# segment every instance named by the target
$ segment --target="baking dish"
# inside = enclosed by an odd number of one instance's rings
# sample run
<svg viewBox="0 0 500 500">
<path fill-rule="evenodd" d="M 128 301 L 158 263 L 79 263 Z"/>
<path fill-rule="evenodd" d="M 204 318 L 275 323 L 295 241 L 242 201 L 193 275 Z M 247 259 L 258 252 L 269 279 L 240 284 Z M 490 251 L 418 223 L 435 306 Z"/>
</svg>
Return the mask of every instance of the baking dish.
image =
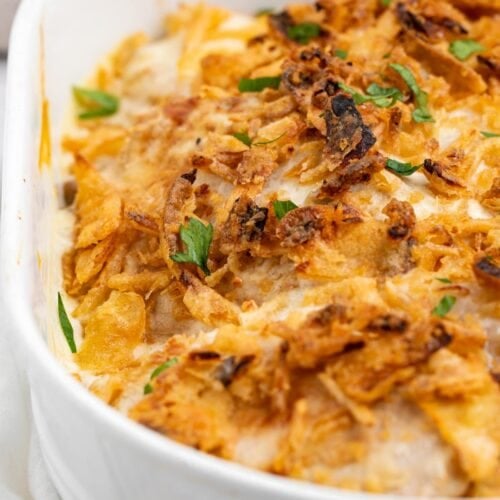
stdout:
<svg viewBox="0 0 500 500">
<path fill-rule="evenodd" d="M 126 35 L 137 30 L 145 30 L 153 34 L 159 29 L 163 13 L 176 2 L 153 0 L 51 0 L 25 0 L 20 7 L 12 34 L 8 75 L 3 184 L 1 250 L 2 287 L 7 306 L 13 316 L 12 341 L 21 366 L 26 368 L 30 384 L 34 420 L 50 474 L 63 499 L 73 500 L 156 499 L 168 497 L 178 500 L 195 498 L 218 499 L 354 499 L 374 496 L 340 491 L 263 474 L 200 453 L 157 435 L 125 418 L 94 397 L 68 375 L 49 350 L 44 339 L 48 328 L 56 321 L 56 294 L 46 294 L 47 284 L 57 287 L 60 266 L 52 251 L 55 242 L 54 215 L 57 205 L 56 187 L 60 176 L 59 167 L 62 163 L 58 145 L 62 123 L 72 83 L 83 80 L 100 57 Z M 50 166 L 38 165 L 42 99 L 45 95 L 50 108 L 52 158 Z M 215 2 L 248 12 L 267 6 L 264 2 L 241 2 Z"/>
</svg>

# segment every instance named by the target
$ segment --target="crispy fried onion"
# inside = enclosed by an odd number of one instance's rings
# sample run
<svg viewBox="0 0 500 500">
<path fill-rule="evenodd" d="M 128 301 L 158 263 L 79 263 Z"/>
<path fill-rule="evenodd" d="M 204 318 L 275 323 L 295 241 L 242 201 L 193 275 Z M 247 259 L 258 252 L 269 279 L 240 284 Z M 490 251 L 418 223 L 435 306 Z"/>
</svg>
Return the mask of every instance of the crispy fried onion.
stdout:
<svg viewBox="0 0 500 500">
<path fill-rule="evenodd" d="M 327 142 L 325 152 L 331 161 L 344 165 L 350 160 L 358 159 L 362 158 L 375 143 L 376 139 L 369 127 L 364 124 L 352 98 L 344 94 L 338 94 L 331 99 L 331 110 L 326 109 L 324 117 L 326 123 L 327 137 Z"/>
<path fill-rule="evenodd" d="M 224 254 L 228 254 L 234 251 L 241 252 L 241 251 L 250 250 L 260 243 L 264 230 L 268 214 L 268 209 L 264 207 L 260 207 L 245 194 L 236 200 L 222 229 L 221 234 L 220 249 Z"/>
</svg>

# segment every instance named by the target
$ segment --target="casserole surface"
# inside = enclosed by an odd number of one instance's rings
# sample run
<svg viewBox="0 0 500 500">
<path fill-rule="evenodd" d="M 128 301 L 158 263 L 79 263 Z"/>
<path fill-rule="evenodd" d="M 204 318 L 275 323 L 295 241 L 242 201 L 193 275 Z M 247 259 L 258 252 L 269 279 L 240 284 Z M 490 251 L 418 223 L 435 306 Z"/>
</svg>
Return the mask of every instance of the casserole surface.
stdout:
<svg viewBox="0 0 500 500">
<path fill-rule="evenodd" d="M 77 185 L 65 184 L 69 212 L 76 215 L 73 246 L 63 257 L 64 288 L 79 303 L 73 314 L 84 326 L 74 360 L 80 369 L 74 373 L 96 394 L 143 424 L 191 446 L 259 469 L 341 487 L 405 494 L 462 496 L 498 494 L 499 427 L 494 417 L 500 406 L 495 342 L 498 331 L 498 81 L 495 68 L 497 41 L 489 34 L 498 24 L 495 7 L 473 7 L 452 2 L 398 2 L 387 8 L 377 2 L 355 1 L 291 6 L 282 12 L 246 17 L 205 5 L 186 6 L 167 18 L 168 37 L 153 41 L 140 34 L 129 36 L 76 95 L 80 114 L 78 130 L 64 137 L 63 146 L 74 158 L 71 168 Z M 88 91 L 120 103 L 109 118 L 91 119 L 103 110 Z"/>
</svg>

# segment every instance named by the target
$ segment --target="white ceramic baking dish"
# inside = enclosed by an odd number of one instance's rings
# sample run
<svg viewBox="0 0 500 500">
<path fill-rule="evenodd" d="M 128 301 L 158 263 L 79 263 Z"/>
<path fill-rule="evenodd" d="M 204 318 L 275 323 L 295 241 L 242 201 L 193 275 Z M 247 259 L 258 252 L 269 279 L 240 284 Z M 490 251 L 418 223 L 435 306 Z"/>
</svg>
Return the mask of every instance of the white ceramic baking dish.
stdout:
<svg viewBox="0 0 500 500">
<path fill-rule="evenodd" d="M 175 1 L 161 0 L 24 0 L 17 16 L 11 40 L 8 72 L 5 149 L 4 154 L 1 246 L 2 291 L 13 318 L 12 340 L 21 366 L 25 367 L 30 384 L 34 419 L 50 474 L 63 500 L 134 500 L 143 499 L 202 500 L 356 499 L 374 496 L 343 492 L 253 471 L 204 454 L 164 438 L 130 421 L 94 397 L 68 375 L 49 350 L 46 343 L 47 324 L 56 321 L 56 295 L 45 295 L 47 280 L 58 280 L 60 263 L 51 252 L 54 235 L 52 226 L 60 164 L 59 141 L 63 113 L 69 101 L 71 84 L 84 80 L 101 56 L 127 34 L 141 29 L 153 33 L 158 30 L 165 10 L 175 7 Z M 49 103 L 53 153 L 51 168 L 39 169 L 38 160 L 43 72 L 45 91 Z M 249 11 L 272 4 L 277 7 L 279 2 L 229 1 L 217 3 Z"/>
</svg>

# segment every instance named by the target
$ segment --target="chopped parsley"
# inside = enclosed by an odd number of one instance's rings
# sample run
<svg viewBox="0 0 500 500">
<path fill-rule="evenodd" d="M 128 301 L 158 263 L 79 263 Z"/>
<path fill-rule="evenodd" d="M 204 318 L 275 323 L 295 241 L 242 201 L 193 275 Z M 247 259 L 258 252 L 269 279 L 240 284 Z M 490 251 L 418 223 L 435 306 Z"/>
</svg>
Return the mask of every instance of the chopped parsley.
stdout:
<svg viewBox="0 0 500 500">
<path fill-rule="evenodd" d="M 267 88 L 278 89 L 281 81 L 281 76 L 270 76 L 268 77 L 262 77 L 251 79 L 247 78 L 243 78 L 239 81 L 238 88 L 239 92 L 259 92 Z"/>
<path fill-rule="evenodd" d="M 382 87 L 375 83 L 369 85 L 366 91 L 368 95 L 361 94 L 357 90 L 342 83 L 338 83 L 339 87 L 346 92 L 352 95 L 353 99 L 356 104 L 361 104 L 367 102 L 371 102 L 378 107 L 385 108 L 393 106 L 399 99 L 400 102 L 403 98 L 403 94 L 396 87 Z"/>
<path fill-rule="evenodd" d="M 387 159 L 386 164 L 386 168 L 396 174 L 403 176 L 409 176 L 422 167 L 420 165 L 414 166 L 410 163 L 399 162 L 399 161 L 392 159 Z"/>
<path fill-rule="evenodd" d="M 348 54 L 349 53 L 345 50 L 340 49 L 336 49 L 334 53 L 335 56 L 343 60 L 344 60 L 347 58 Z"/>
<path fill-rule="evenodd" d="M 256 146 L 261 146 L 265 145 L 270 144 L 277 141 L 281 138 L 287 133 L 285 132 L 283 133 L 279 136 L 273 139 L 257 142 L 253 142 L 253 141 L 248 135 L 245 131 L 240 133 L 236 133 L 232 134 L 235 138 L 241 141 L 241 142 L 249 147 Z"/>
<path fill-rule="evenodd" d="M 256 16 L 255 17 L 265 16 L 273 14 L 275 10 L 274 8 L 264 8 L 257 10 L 254 15 Z"/>
<path fill-rule="evenodd" d="M 381 5 L 385 7 L 389 7 L 391 3 L 391 0 L 380 0 Z"/>
<path fill-rule="evenodd" d="M 119 100 L 117 97 L 102 91 L 89 89 L 78 87 L 73 87 L 73 95 L 75 99 L 82 111 L 78 115 L 79 119 L 83 120 L 109 116 L 115 114 L 119 108 Z"/>
<path fill-rule="evenodd" d="M 244 144 L 249 147 L 252 145 L 252 140 L 249 136 L 247 132 L 237 132 L 231 135 L 234 137 Z"/>
<path fill-rule="evenodd" d="M 473 55 L 480 52 L 484 51 L 485 47 L 477 41 L 468 39 L 470 40 L 456 40 L 450 43 L 449 48 L 449 52 L 461 61 L 465 61 Z"/>
<path fill-rule="evenodd" d="M 412 113 L 413 120 L 416 122 L 435 122 L 428 108 L 428 94 L 419 87 L 413 74 L 407 67 L 397 63 L 393 63 L 388 66 L 398 73 L 408 86 L 414 96 L 416 109 Z"/>
<path fill-rule="evenodd" d="M 179 252 L 171 256 L 172 260 L 178 263 L 191 263 L 195 264 L 202 269 L 205 275 L 211 275 L 207 265 L 209 250 L 213 236 L 213 228 L 212 224 L 205 225 L 199 220 L 194 218 L 190 218 L 187 225 L 180 227 L 180 236 L 186 247 L 186 253 Z"/>
<path fill-rule="evenodd" d="M 257 146 L 261 146 L 273 143 L 277 141 L 281 138 L 287 133 L 285 132 L 284 131 L 281 135 L 273 139 L 269 140 L 262 141 L 253 143 L 253 145 Z"/>
<path fill-rule="evenodd" d="M 432 310 L 432 314 L 442 318 L 446 316 L 447 314 L 453 307 L 456 302 L 456 297 L 451 295 L 445 295 L 440 301 L 438 305 Z"/>
<path fill-rule="evenodd" d="M 485 131 L 481 131 L 480 133 L 486 138 L 495 138 L 500 137 L 500 133 L 497 133 Z"/>
<path fill-rule="evenodd" d="M 441 282 L 442 283 L 446 284 L 450 284 L 453 282 L 449 279 L 444 277 L 439 277 L 435 278 L 436 280 Z"/>
<path fill-rule="evenodd" d="M 72 353 L 76 353 L 77 351 L 76 345 L 74 339 L 74 331 L 65 309 L 62 299 L 61 295 L 58 291 L 58 311 L 59 321 L 60 325 L 69 347 Z"/>
<path fill-rule="evenodd" d="M 160 365 L 151 373 L 150 377 L 150 381 L 158 376 L 164 371 L 169 368 L 178 363 L 178 358 L 174 357 L 166 361 Z M 150 394 L 153 390 L 152 384 L 148 382 L 144 387 L 144 394 Z"/>
<path fill-rule="evenodd" d="M 277 200 L 273 202 L 273 206 L 276 217 L 280 220 L 289 212 L 295 209 L 299 207 L 292 201 L 290 200 L 279 201 L 281 200 Z"/>
<path fill-rule="evenodd" d="M 316 23 L 310 22 L 305 22 L 290 26 L 289 26 L 287 30 L 287 37 L 297 42 L 302 45 L 305 45 L 309 43 L 311 39 L 320 35 L 322 30 L 320 25 Z"/>
</svg>

